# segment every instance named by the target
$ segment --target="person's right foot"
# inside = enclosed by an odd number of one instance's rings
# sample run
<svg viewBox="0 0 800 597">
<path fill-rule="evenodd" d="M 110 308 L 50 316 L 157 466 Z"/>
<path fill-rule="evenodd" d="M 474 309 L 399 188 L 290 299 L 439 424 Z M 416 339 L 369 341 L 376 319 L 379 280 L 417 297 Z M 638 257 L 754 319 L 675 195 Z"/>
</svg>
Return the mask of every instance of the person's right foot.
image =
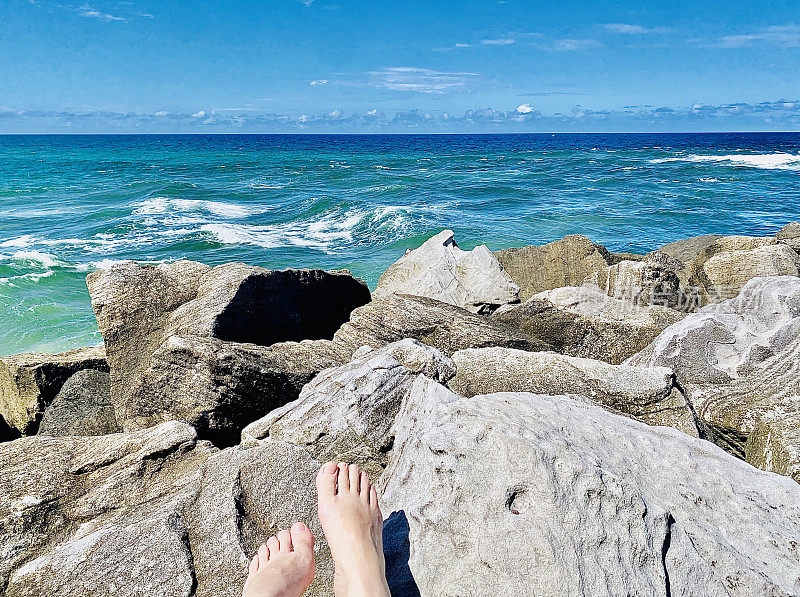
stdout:
<svg viewBox="0 0 800 597">
<path fill-rule="evenodd" d="M 335 565 L 334 592 L 337 597 L 381 597 L 390 595 L 385 576 L 385 565 L 382 543 L 382 531 L 383 519 L 378 505 L 377 494 L 366 473 L 361 472 L 357 465 L 329 462 L 321 467 L 316 480 L 318 495 L 318 513 Z"/>
</svg>

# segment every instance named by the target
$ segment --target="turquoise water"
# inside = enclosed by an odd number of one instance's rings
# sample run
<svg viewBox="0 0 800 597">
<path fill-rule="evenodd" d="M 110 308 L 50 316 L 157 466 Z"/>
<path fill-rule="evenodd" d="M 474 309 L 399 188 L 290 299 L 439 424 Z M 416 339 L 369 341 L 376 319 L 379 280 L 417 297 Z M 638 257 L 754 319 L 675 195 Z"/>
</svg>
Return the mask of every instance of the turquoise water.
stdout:
<svg viewBox="0 0 800 597">
<path fill-rule="evenodd" d="M 443 228 L 453 228 L 463 248 L 486 242 L 490 249 L 546 242 L 581 231 L 612 250 L 645 252 L 676 239 L 703 233 L 770 235 L 788 221 L 800 218 L 800 134 L 623 135 L 372 136 L 0 136 L 0 355 L 33 350 L 61 350 L 100 342 L 85 285 L 87 272 L 125 258 L 157 263 L 186 257 L 212 264 L 239 261 L 275 268 L 296 267 L 349 268 L 373 287 L 381 272 L 407 249 Z"/>
</svg>

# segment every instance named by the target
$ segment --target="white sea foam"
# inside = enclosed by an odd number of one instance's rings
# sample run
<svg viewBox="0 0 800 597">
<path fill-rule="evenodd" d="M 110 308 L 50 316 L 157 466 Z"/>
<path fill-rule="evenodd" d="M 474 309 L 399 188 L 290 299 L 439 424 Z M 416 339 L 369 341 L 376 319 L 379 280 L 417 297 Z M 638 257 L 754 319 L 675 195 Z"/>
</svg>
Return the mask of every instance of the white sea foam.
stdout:
<svg viewBox="0 0 800 597">
<path fill-rule="evenodd" d="M 11 260 L 25 262 L 34 262 L 45 268 L 60 267 L 67 265 L 66 263 L 57 259 L 54 255 L 37 251 L 17 251 L 11 256 Z"/>
<path fill-rule="evenodd" d="M 28 247 L 35 242 L 36 238 L 32 235 L 22 235 L 22 236 L 4 241 L 0 243 L 0 247 Z"/>
<path fill-rule="evenodd" d="M 244 206 L 222 202 L 190 199 L 178 199 L 163 197 L 154 197 L 139 204 L 132 212 L 136 215 L 150 216 L 184 212 L 195 212 L 206 213 L 225 218 L 236 218 L 245 217 L 255 211 Z"/>
<path fill-rule="evenodd" d="M 740 154 L 718 155 L 692 155 L 653 159 L 649 162 L 655 164 L 673 162 L 716 163 L 725 163 L 729 165 L 763 169 L 800 171 L 800 155 L 787 153 L 772 153 L 768 154 Z"/>
</svg>

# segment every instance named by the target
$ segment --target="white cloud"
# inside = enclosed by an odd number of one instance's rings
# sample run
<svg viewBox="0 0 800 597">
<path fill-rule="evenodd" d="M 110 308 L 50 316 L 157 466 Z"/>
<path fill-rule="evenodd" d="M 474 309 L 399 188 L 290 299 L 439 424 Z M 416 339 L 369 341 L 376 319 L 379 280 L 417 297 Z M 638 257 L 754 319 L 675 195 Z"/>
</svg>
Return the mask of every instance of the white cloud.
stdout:
<svg viewBox="0 0 800 597">
<path fill-rule="evenodd" d="M 467 43 L 455 43 L 454 46 L 456 48 L 466 48 L 471 47 L 471 44 Z"/>
<path fill-rule="evenodd" d="M 84 4 L 76 9 L 79 15 L 84 17 L 97 19 L 105 22 L 118 21 L 125 21 L 125 18 L 100 12 L 94 9 L 88 4 Z"/>
<path fill-rule="evenodd" d="M 724 48 L 737 48 L 750 46 L 760 43 L 765 43 L 785 48 L 789 48 L 800 47 L 800 26 L 792 25 L 786 25 L 782 26 L 772 26 L 757 33 L 730 35 L 720 38 L 714 45 Z"/>
<path fill-rule="evenodd" d="M 613 32 L 625 35 L 639 35 L 653 33 L 663 33 L 668 31 L 668 28 L 662 27 L 649 28 L 639 25 L 635 25 L 619 23 L 608 23 L 603 25 L 603 27 Z"/>
<path fill-rule="evenodd" d="M 324 85 L 328 83 L 328 80 L 324 79 L 320 79 L 318 80 L 314 80 L 309 83 L 310 86 L 319 86 Z"/>
<path fill-rule="evenodd" d="M 201 110 L 197 112 L 192 114 L 191 115 L 192 118 L 200 118 L 205 116 L 206 114 L 207 113 L 203 110 Z"/>
<path fill-rule="evenodd" d="M 555 42 L 555 43 L 550 49 L 558 51 L 572 51 L 602 47 L 601 43 L 594 39 L 563 39 Z"/>
<path fill-rule="evenodd" d="M 442 72 L 424 68 L 404 67 L 389 67 L 379 71 L 373 71 L 368 74 L 373 78 L 367 83 L 348 83 L 357 86 L 364 85 L 379 88 L 385 88 L 398 91 L 408 91 L 433 94 L 441 94 L 464 87 L 480 75 L 469 72 Z"/>
<path fill-rule="evenodd" d="M 536 109 L 529 103 L 525 103 L 523 104 L 518 106 L 516 110 L 518 113 L 523 114 L 527 114 L 532 112 Z"/>
<path fill-rule="evenodd" d="M 295 0 L 298 2 L 306 6 L 307 7 L 311 6 L 313 4 L 314 0 Z"/>
<path fill-rule="evenodd" d="M 153 116 L 160 117 L 166 116 L 170 113 L 168 111 L 162 110 L 154 113 Z"/>
<path fill-rule="evenodd" d="M 154 19 L 155 18 L 153 14 L 146 12 L 138 12 L 137 15 L 144 18 Z"/>
<path fill-rule="evenodd" d="M 481 41 L 481 44 L 486 45 L 510 45 L 515 43 L 515 39 L 507 38 L 500 38 L 498 39 L 486 39 Z"/>
</svg>

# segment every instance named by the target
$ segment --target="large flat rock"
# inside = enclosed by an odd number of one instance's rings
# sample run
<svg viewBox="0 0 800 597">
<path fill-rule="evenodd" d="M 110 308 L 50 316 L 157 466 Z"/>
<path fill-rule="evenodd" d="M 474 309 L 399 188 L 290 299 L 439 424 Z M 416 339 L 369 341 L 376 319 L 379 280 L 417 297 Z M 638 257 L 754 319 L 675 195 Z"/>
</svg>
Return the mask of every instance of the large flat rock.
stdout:
<svg viewBox="0 0 800 597">
<path fill-rule="evenodd" d="M 464 397 L 497 392 L 523 392 L 554 395 L 580 395 L 621 414 L 632 417 L 649 424 L 669 426 L 696 437 L 700 435 L 692 410 L 681 391 L 676 385 L 673 372 L 665 367 L 648 368 L 609 364 L 598 360 L 567 356 L 550 352 L 528 352 L 504 348 L 484 348 L 459 351 L 452 356 L 457 373 L 447 384 L 451 390 Z"/>
<path fill-rule="evenodd" d="M 110 397 L 110 378 L 108 373 L 87 368 L 76 373 L 65 382 L 57 396 L 44 412 L 38 432 L 39 435 L 59 436 L 64 435 L 106 435 L 122 431 L 116 419 L 115 409 Z"/>
<path fill-rule="evenodd" d="M 384 532 L 391 586 L 404 594 L 441 595 L 567 595 L 716 596 L 795 595 L 800 594 L 800 486 L 789 479 L 755 469 L 709 443 L 668 428 L 649 426 L 564 397 L 505 393 L 461 398 L 421 377 L 397 417 L 395 445 L 384 475 L 383 511 L 389 514 Z"/>
</svg>

